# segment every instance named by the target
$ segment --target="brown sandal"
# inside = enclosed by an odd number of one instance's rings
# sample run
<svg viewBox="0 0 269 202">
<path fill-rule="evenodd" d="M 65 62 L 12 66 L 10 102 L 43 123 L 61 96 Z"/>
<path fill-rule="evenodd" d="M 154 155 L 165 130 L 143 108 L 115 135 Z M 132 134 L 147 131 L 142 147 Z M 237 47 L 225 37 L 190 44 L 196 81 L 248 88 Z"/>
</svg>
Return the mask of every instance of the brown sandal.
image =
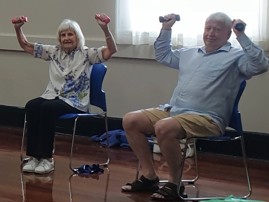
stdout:
<svg viewBox="0 0 269 202">
<path fill-rule="evenodd" d="M 159 189 L 158 183 L 159 185 L 159 180 L 158 176 L 156 179 L 151 180 L 146 178 L 142 175 L 139 179 L 131 183 L 127 183 L 126 185 L 122 187 L 122 191 L 125 192 L 153 192 Z M 126 186 L 130 186 L 130 189 L 123 188 Z"/>
</svg>

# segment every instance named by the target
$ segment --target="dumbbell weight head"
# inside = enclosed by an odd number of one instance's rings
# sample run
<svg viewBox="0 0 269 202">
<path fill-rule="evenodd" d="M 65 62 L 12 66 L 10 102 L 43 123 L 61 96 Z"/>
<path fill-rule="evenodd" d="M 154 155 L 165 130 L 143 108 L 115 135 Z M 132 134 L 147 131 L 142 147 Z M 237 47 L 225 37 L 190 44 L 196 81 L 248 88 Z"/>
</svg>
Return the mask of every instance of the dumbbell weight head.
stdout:
<svg viewBox="0 0 269 202">
<path fill-rule="evenodd" d="M 237 23 L 235 26 L 235 28 L 237 31 L 241 31 L 240 32 L 245 30 L 245 24 L 241 23 Z"/>
<path fill-rule="evenodd" d="M 159 17 L 159 22 L 161 22 L 161 23 L 166 21 L 170 21 L 168 20 L 167 20 L 162 16 Z M 180 16 L 179 15 L 175 15 L 176 19 L 176 21 L 180 21 Z"/>
</svg>

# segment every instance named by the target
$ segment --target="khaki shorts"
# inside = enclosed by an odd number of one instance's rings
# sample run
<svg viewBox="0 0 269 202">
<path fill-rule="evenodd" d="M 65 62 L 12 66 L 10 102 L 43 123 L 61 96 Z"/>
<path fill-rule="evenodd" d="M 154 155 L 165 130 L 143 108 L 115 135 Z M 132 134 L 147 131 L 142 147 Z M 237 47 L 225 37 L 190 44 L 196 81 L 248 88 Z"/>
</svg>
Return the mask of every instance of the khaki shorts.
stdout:
<svg viewBox="0 0 269 202">
<path fill-rule="evenodd" d="M 194 137 L 213 136 L 219 135 L 222 133 L 221 132 L 217 124 L 210 118 L 206 116 L 195 114 L 178 114 L 180 115 L 173 116 L 171 117 L 177 120 L 186 132 L 187 137 Z M 170 117 L 170 113 L 159 109 L 157 108 L 149 108 L 151 109 L 146 109 L 141 111 L 150 119 L 153 124 L 153 125 L 158 121 L 165 118 Z"/>
</svg>

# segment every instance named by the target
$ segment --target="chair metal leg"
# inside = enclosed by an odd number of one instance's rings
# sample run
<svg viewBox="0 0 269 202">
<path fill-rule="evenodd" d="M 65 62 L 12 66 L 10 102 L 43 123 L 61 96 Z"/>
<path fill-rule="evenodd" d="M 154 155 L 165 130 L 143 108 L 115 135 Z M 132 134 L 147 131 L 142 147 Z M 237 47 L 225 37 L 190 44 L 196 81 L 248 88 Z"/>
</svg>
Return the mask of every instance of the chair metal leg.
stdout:
<svg viewBox="0 0 269 202">
<path fill-rule="evenodd" d="M 72 182 L 72 178 L 75 177 L 81 177 L 82 179 L 83 175 L 81 176 L 77 174 L 74 174 L 74 173 L 70 175 L 68 180 L 69 194 L 69 202 L 73 202 Z M 102 201 L 107 202 L 107 197 L 109 184 L 110 178 L 110 172 L 109 168 L 106 168 L 107 175 L 105 183 L 106 183 L 105 186 L 104 196 L 104 200 Z M 88 177 L 89 176 L 85 177 L 88 178 Z"/>
<path fill-rule="evenodd" d="M 76 169 L 72 166 L 73 152 L 75 138 L 77 126 L 77 124 L 79 117 L 76 117 L 74 121 L 72 136 L 71 148 L 70 150 L 69 167 L 73 172 L 76 172 Z M 99 165 L 105 167 L 107 167 L 110 161 L 109 154 L 109 140 L 108 127 L 106 113 L 105 115 L 105 127 L 107 139 L 106 154 L 107 152 L 107 159 L 104 163 L 100 163 Z"/>
<path fill-rule="evenodd" d="M 110 159 L 109 152 L 110 154 L 109 147 L 109 141 L 108 126 L 107 113 L 105 113 L 104 116 L 105 127 L 106 139 L 107 143 L 106 146 L 107 144 L 106 149 L 107 159 L 105 163 L 99 164 L 102 166 L 107 167 L 110 161 Z"/>
<path fill-rule="evenodd" d="M 196 140 L 193 138 L 188 138 L 185 143 L 185 145 L 184 149 L 186 148 L 185 154 L 183 154 L 184 159 L 183 160 L 183 166 L 186 158 L 187 146 L 190 142 L 191 141 L 193 140 L 194 148 L 193 146 L 194 150 L 194 154 L 195 170 L 196 176 L 194 178 L 190 179 L 185 179 L 181 180 L 182 183 L 193 184 L 199 179 L 199 175 L 198 162 L 197 152 L 196 145 Z"/>
<path fill-rule="evenodd" d="M 195 166 L 196 176 L 192 179 L 186 179 L 181 181 L 182 183 L 193 184 L 194 184 L 194 182 L 198 180 L 199 176 L 198 168 L 197 157 L 196 144 L 194 139 L 194 152 Z M 183 158 L 182 163 L 185 164 L 183 163 L 185 160 L 188 147 L 187 145 L 190 143 L 191 139 L 193 139 L 194 138 L 189 138 L 189 140 L 188 138 L 184 144 L 185 144 L 185 145 L 183 149 L 183 153 L 182 154 Z M 136 173 L 136 178 L 134 179 L 138 179 L 139 177 L 140 163 L 139 161 L 138 163 Z M 167 183 L 168 181 L 167 179 L 163 179 L 158 182 L 162 183 Z M 155 141 L 151 141 L 151 143 L 157 144 L 157 142 Z"/>
<path fill-rule="evenodd" d="M 25 113 L 24 122 L 23 131 L 21 143 L 20 156 L 21 161 L 22 163 L 27 161 L 31 158 L 30 157 L 24 156 L 24 153 L 25 139 L 27 127 L 27 122 L 26 115 Z M 55 151 L 55 143 L 54 141 L 54 145 L 53 152 L 52 151 L 53 155 Z"/>
<path fill-rule="evenodd" d="M 23 177 L 23 173 L 21 171 L 20 173 L 20 180 L 21 186 L 22 198 L 22 202 L 25 202 L 25 189 Z"/>
<path fill-rule="evenodd" d="M 26 113 L 24 119 L 23 133 L 22 135 L 21 146 L 20 159 L 22 163 L 25 161 L 29 160 L 29 157 L 25 157 L 24 154 L 24 148 L 25 142 L 24 144 L 26 131 L 27 125 Z"/>
<path fill-rule="evenodd" d="M 239 198 L 245 199 L 249 197 L 251 195 L 252 191 L 251 183 L 248 170 L 247 163 L 247 159 L 246 155 L 245 144 L 243 136 L 241 136 L 234 140 L 240 140 L 242 154 L 242 158 L 244 166 L 246 177 L 248 189 L 248 193 L 246 195 L 242 196 L 236 196 Z M 212 199 L 218 200 L 222 200 L 228 197 L 229 196 L 223 196 L 201 197 L 192 197 L 184 198 L 180 196 L 181 199 L 185 201 L 193 201 L 210 200 L 214 200 Z M 197 170 L 198 172 L 197 156 L 195 158 Z M 193 183 L 199 178 L 199 174 L 197 172 L 197 178 Z M 195 152 L 196 154 L 194 155 L 197 155 L 197 152 L 196 150 Z M 182 182 L 183 183 L 184 183 L 183 179 Z"/>
<path fill-rule="evenodd" d="M 75 170 L 72 165 L 73 153 L 74 144 L 74 140 L 75 136 L 77 123 L 78 119 L 78 117 L 76 117 L 76 119 L 74 121 L 72 136 L 71 148 L 70 153 L 69 163 L 69 167 L 74 173 L 75 171 Z"/>
<path fill-rule="evenodd" d="M 247 183 L 248 187 L 248 194 L 247 194 L 241 198 L 246 198 L 250 197 L 252 193 L 252 189 L 251 182 L 249 175 L 247 163 L 247 157 L 246 153 L 245 144 L 244 137 L 242 136 L 240 136 L 240 140 L 242 153 L 242 157 L 245 170 Z"/>
<path fill-rule="evenodd" d="M 137 166 L 136 175 L 135 179 L 136 181 L 139 177 L 139 173 L 141 165 L 140 166 L 140 161 L 138 161 Z"/>
</svg>

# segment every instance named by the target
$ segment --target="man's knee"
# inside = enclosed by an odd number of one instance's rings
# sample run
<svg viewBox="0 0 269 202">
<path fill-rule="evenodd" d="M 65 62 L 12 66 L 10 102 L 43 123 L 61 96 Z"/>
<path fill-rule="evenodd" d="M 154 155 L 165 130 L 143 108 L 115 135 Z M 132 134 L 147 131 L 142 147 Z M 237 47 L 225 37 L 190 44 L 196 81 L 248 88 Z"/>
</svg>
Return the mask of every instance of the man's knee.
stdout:
<svg viewBox="0 0 269 202">
<path fill-rule="evenodd" d="M 163 120 L 159 120 L 154 126 L 154 129 L 156 137 L 159 143 L 159 141 L 161 141 L 166 138 L 166 139 L 170 137 L 169 132 L 170 129 L 167 123 L 165 123 L 167 122 Z"/>
<path fill-rule="evenodd" d="M 153 125 L 147 116 L 140 110 L 138 111 L 130 112 L 126 114 L 123 118 L 123 124 L 122 124 L 125 131 L 129 132 L 132 131 L 140 132 L 146 134 L 152 134 L 153 132 Z"/>
<path fill-rule="evenodd" d="M 173 139 L 173 140 L 185 138 L 183 137 L 187 134 L 185 134 L 185 131 L 177 121 L 169 118 L 170 119 L 163 119 L 157 122 L 154 127 L 156 136 L 159 143 L 165 140 L 169 140 Z"/>
<path fill-rule="evenodd" d="M 129 130 L 137 126 L 139 122 L 139 120 L 138 116 L 136 112 L 130 112 L 126 114 L 125 114 L 123 118 L 122 123 L 124 130 Z"/>
</svg>

